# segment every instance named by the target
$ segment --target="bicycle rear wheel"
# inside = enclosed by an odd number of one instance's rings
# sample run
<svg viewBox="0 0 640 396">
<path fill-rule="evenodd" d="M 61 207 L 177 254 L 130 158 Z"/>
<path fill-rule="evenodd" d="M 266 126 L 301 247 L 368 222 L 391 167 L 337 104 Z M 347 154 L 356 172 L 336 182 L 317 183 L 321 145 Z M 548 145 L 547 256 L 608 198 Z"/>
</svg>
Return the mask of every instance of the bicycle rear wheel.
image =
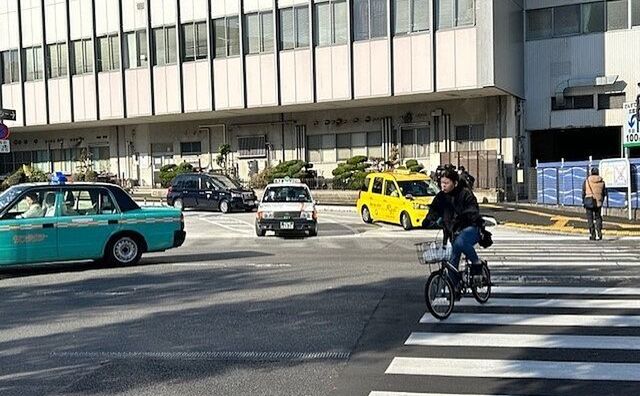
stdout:
<svg viewBox="0 0 640 396">
<path fill-rule="evenodd" d="M 454 304 L 454 289 L 452 284 L 448 277 L 441 272 L 443 271 L 438 271 L 431 274 L 428 279 L 425 286 L 425 299 L 428 310 L 436 319 L 443 320 L 449 317 L 453 310 Z"/>
<path fill-rule="evenodd" d="M 477 302 L 481 304 L 486 303 L 489 299 L 491 295 L 491 281 L 489 267 L 485 264 L 482 265 L 481 274 L 482 278 L 479 284 L 474 281 L 472 288 L 472 293 Z"/>
</svg>

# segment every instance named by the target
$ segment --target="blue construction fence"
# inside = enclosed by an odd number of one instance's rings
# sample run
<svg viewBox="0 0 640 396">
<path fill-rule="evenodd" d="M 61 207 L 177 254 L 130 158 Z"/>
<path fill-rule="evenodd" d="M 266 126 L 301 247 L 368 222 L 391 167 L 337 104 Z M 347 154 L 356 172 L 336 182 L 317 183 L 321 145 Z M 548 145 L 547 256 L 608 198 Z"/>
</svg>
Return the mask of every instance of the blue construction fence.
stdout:
<svg viewBox="0 0 640 396">
<path fill-rule="evenodd" d="M 539 163 L 537 167 L 537 204 L 572 206 L 582 206 L 582 187 L 592 165 L 597 167 L 600 161 L 580 161 L 576 162 L 565 162 Z M 638 186 L 640 185 L 640 159 L 630 159 L 631 167 L 632 191 L 632 208 L 640 208 L 640 194 Z M 608 189 L 608 200 L 604 202 L 604 207 L 621 208 L 626 207 L 627 189 Z"/>
</svg>

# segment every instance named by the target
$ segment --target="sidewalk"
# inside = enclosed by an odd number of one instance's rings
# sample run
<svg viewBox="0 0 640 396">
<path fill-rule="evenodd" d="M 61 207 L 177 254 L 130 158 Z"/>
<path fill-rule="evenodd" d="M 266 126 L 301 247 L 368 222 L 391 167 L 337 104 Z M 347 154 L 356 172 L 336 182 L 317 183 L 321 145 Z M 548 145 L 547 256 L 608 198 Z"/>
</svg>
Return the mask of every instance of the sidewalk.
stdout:
<svg viewBox="0 0 640 396">
<path fill-rule="evenodd" d="M 536 205 L 519 205 L 512 203 L 502 203 L 500 204 L 489 204 L 481 205 L 481 210 L 483 214 L 494 216 L 500 224 L 514 228 L 531 231 L 551 233 L 574 234 L 589 235 L 587 220 L 584 213 Z M 640 236 L 640 223 L 616 217 L 605 216 L 603 224 L 604 235 L 612 236 Z"/>
</svg>

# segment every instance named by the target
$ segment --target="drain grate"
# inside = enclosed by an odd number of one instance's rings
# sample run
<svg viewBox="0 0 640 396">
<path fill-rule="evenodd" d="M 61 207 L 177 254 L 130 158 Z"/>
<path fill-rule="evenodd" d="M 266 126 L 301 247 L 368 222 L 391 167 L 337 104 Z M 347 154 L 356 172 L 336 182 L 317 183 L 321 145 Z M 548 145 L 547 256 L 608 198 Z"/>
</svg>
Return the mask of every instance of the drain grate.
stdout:
<svg viewBox="0 0 640 396">
<path fill-rule="evenodd" d="M 253 362 L 266 361 L 307 361 L 330 360 L 348 360 L 350 356 L 349 352 L 332 351 L 324 352 L 255 352 L 251 351 L 247 352 L 223 351 L 207 351 L 203 352 L 52 352 L 49 357 L 56 358 L 81 358 L 104 359 L 149 359 L 172 360 L 204 360 L 227 361 L 249 361 Z"/>
</svg>

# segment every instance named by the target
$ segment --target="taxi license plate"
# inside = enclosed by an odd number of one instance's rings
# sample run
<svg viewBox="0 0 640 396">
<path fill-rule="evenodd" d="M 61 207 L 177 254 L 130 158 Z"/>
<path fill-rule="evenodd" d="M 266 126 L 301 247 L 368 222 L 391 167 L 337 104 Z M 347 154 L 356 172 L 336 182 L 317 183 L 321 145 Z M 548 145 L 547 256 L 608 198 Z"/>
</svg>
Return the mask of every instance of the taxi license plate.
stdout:
<svg viewBox="0 0 640 396">
<path fill-rule="evenodd" d="M 284 230 L 293 230 L 294 228 L 294 223 L 292 222 L 281 222 L 280 224 L 280 228 Z"/>
</svg>

